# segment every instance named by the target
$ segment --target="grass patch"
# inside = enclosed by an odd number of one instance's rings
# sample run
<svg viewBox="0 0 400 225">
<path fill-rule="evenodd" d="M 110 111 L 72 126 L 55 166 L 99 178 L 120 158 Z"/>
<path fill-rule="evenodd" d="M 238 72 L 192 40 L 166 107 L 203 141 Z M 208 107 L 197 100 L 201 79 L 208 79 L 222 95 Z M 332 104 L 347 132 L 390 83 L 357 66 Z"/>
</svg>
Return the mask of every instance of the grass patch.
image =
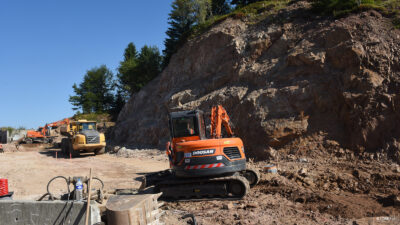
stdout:
<svg viewBox="0 0 400 225">
<path fill-rule="evenodd" d="M 347 15 L 351 13 L 364 11 L 372 9 L 376 10 L 380 12 L 385 15 L 393 18 L 393 23 L 396 28 L 399 28 L 400 8 L 400 0 L 313 0 L 312 6 L 314 12 L 326 15 L 331 15 L 335 17 L 342 17 Z"/>
<path fill-rule="evenodd" d="M 245 18 L 251 21 L 255 22 L 264 19 L 265 17 L 276 13 L 281 9 L 286 7 L 291 0 L 270 0 L 268 1 L 262 1 L 253 3 L 246 6 L 242 7 L 236 9 L 230 13 L 225 15 L 215 16 L 209 19 L 204 23 L 195 26 L 191 29 L 187 35 L 184 35 L 189 38 L 189 39 L 200 35 L 207 31 L 212 27 L 220 23 L 228 18 L 233 18 L 238 19 Z"/>
<path fill-rule="evenodd" d="M 236 9 L 233 13 L 234 15 L 232 16 L 239 15 L 243 15 L 251 21 L 252 21 L 256 22 L 264 19 L 268 16 L 274 14 L 275 14 L 280 10 L 286 7 L 290 1 L 291 0 L 272 0 L 268 1 L 262 1 L 247 5 L 247 6 L 240 8 Z"/>
<path fill-rule="evenodd" d="M 353 12 L 369 10 L 370 9 L 374 9 L 384 13 L 385 14 L 397 14 L 400 10 L 400 0 L 313 0 L 312 7 L 315 12 L 327 15 L 332 15 L 338 17 L 346 15 Z"/>
<path fill-rule="evenodd" d="M 287 6 L 287 4 L 291 1 L 285 0 L 272 0 L 268 1 L 262 1 L 253 3 L 243 7 L 237 9 L 230 14 L 234 14 L 241 13 L 249 16 L 256 16 L 262 13 L 266 12 L 275 13 L 279 10 Z"/>
<path fill-rule="evenodd" d="M 398 17 L 394 19 L 393 20 L 392 22 L 393 24 L 396 29 L 400 29 L 400 17 Z"/>
<path fill-rule="evenodd" d="M 335 17 L 342 17 L 351 13 L 365 11 L 372 9 L 376 10 L 387 16 L 393 17 L 393 23 L 396 28 L 400 28 L 400 0 L 312 0 L 312 7 L 315 12 L 326 15 L 331 15 Z M 260 1 L 236 9 L 230 13 L 225 15 L 215 16 L 209 19 L 204 23 L 194 26 L 183 38 L 182 44 L 187 40 L 198 36 L 209 30 L 212 27 L 220 23 L 228 18 L 233 18 L 237 19 L 246 18 L 251 23 L 255 23 L 266 18 L 266 17 L 276 13 L 281 9 L 285 8 L 292 0 L 269 0 L 267 1 Z"/>
<path fill-rule="evenodd" d="M 189 35 L 186 35 L 190 38 L 196 37 L 197 36 L 205 32 L 211 28 L 213 26 L 220 23 L 221 22 L 230 17 L 230 14 L 225 14 L 227 15 L 215 16 L 203 23 L 195 26 L 189 31 Z"/>
<path fill-rule="evenodd" d="M 393 24 L 396 28 L 400 28 L 400 0 L 312 0 L 312 10 L 317 13 L 320 14 L 337 17 L 342 17 L 352 13 L 364 11 L 372 9 L 376 10 L 387 16 L 393 18 Z M 292 0 L 268 0 L 266 1 L 260 1 L 236 9 L 228 14 L 216 16 L 209 19 L 205 22 L 192 27 L 190 31 L 183 35 L 178 45 L 181 46 L 188 40 L 198 36 L 204 33 L 214 26 L 222 22 L 228 18 L 233 18 L 237 19 L 246 18 L 248 23 L 256 23 L 273 14 L 275 14 L 281 9 L 285 8 Z"/>
</svg>

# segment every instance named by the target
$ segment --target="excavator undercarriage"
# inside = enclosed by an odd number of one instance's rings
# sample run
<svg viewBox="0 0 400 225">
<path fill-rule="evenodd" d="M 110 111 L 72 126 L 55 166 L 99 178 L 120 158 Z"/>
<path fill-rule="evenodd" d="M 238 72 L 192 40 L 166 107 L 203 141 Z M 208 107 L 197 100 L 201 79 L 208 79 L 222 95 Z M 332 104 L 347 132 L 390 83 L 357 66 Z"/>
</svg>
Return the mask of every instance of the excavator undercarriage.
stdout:
<svg viewBox="0 0 400 225">
<path fill-rule="evenodd" d="M 181 178 L 174 175 L 172 170 L 167 170 L 155 173 L 149 174 L 143 177 L 141 189 L 144 189 L 151 186 L 154 186 L 155 192 L 162 192 L 162 198 L 168 200 L 188 201 L 199 200 L 219 200 L 223 199 L 228 200 L 236 200 L 241 199 L 249 192 L 251 187 L 257 184 L 259 180 L 259 175 L 258 171 L 251 169 L 231 174 L 225 174 L 224 176 L 214 177 Z"/>
</svg>

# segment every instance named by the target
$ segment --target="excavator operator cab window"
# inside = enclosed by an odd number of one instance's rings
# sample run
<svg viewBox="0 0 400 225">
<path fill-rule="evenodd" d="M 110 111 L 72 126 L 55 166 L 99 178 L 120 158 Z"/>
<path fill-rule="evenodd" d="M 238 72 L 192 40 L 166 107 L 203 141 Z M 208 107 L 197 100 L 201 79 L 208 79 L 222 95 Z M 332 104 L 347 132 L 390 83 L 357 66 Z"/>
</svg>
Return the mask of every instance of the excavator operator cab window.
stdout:
<svg viewBox="0 0 400 225">
<path fill-rule="evenodd" d="M 172 119 L 173 131 L 173 137 L 177 138 L 178 137 L 198 136 L 198 125 L 197 118 L 193 116 L 194 117 L 184 117 L 174 118 Z"/>
</svg>

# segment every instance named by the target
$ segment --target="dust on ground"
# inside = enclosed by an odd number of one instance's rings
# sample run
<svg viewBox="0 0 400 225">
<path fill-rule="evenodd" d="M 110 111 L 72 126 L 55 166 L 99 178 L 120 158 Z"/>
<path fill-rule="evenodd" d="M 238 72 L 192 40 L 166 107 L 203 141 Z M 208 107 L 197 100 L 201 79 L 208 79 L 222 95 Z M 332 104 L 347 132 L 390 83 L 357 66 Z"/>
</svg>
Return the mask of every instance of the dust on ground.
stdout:
<svg viewBox="0 0 400 225">
<path fill-rule="evenodd" d="M 113 154 L 95 155 L 92 153 L 84 154 L 80 157 L 71 159 L 64 157 L 58 149 L 52 149 L 50 145 L 41 145 L 37 144 L 27 145 L 22 145 L 17 149 L 14 144 L 8 144 L 4 146 L 5 153 L 0 153 L 0 177 L 7 178 L 9 183 L 9 190 L 14 192 L 13 199 L 35 200 L 47 192 L 46 186 L 50 179 L 56 176 L 63 176 L 67 177 L 80 176 L 89 176 L 89 169 L 92 168 L 93 176 L 102 179 L 105 185 L 105 190 L 124 189 L 135 189 L 140 186 L 140 182 L 135 179 L 144 173 L 167 169 L 168 165 L 167 159 L 163 160 L 154 160 L 150 157 L 122 158 Z M 66 183 L 62 180 L 53 182 L 50 189 L 57 193 L 67 193 Z M 150 150 L 147 152 L 153 152 L 157 150 Z"/>
</svg>

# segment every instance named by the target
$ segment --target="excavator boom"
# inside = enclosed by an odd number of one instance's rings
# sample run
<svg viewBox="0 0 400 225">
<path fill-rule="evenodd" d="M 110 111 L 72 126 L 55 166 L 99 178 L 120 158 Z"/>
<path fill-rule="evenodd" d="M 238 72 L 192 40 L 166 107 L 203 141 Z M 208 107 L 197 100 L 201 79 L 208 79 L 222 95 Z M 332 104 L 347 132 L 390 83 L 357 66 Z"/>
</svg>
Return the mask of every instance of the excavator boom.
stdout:
<svg viewBox="0 0 400 225">
<path fill-rule="evenodd" d="M 69 122 L 69 118 L 65 118 L 65 119 L 58 121 L 52 123 L 46 124 L 46 127 L 58 127 L 62 125 L 66 125 L 69 124 L 70 120 Z"/>
<path fill-rule="evenodd" d="M 56 127 L 60 127 L 62 125 L 68 125 L 70 121 L 69 118 L 65 118 L 65 119 L 58 121 L 47 124 L 43 127 L 42 132 L 43 136 L 49 136 L 48 131 L 49 131 L 49 127 L 53 128 Z"/>
<path fill-rule="evenodd" d="M 210 133 L 211 138 L 221 138 L 221 135 L 222 125 L 224 126 L 228 136 L 232 137 L 234 134 L 231 127 L 230 128 L 229 121 L 230 119 L 225 109 L 220 105 L 216 106 L 213 106 L 211 112 L 211 128 Z"/>
</svg>

